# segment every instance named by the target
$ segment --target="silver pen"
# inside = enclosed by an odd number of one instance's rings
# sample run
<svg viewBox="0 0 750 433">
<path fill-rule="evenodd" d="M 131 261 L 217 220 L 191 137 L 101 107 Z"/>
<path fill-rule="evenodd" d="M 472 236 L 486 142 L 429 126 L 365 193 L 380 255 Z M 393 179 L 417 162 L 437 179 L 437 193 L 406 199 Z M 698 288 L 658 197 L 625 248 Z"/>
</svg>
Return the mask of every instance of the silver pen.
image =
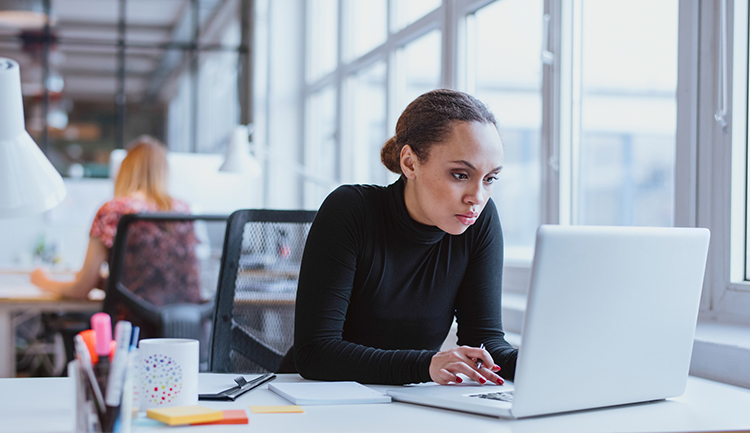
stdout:
<svg viewBox="0 0 750 433">
<path fill-rule="evenodd" d="M 481 369 L 483 364 L 482 360 L 480 357 L 477 361 L 477 370 Z M 483 343 L 481 343 L 479 347 L 479 349 L 485 349 L 485 347 Z"/>
</svg>

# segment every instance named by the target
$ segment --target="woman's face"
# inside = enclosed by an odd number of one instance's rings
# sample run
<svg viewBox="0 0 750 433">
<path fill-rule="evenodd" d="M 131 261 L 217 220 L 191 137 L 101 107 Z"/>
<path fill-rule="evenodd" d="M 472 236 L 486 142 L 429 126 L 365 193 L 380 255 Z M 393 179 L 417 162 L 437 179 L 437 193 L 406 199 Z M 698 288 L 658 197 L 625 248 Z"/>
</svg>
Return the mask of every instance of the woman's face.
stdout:
<svg viewBox="0 0 750 433">
<path fill-rule="evenodd" d="M 408 145 L 403 147 L 401 154 L 402 171 L 408 180 L 405 190 L 405 198 L 407 210 L 413 219 L 423 224 L 435 226 L 452 235 L 461 234 L 476 221 L 490 197 L 495 182 L 503 164 L 503 147 L 497 131 L 493 124 L 476 122 L 456 122 L 447 140 L 432 147 L 426 160 L 421 163 Z"/>
</svg>

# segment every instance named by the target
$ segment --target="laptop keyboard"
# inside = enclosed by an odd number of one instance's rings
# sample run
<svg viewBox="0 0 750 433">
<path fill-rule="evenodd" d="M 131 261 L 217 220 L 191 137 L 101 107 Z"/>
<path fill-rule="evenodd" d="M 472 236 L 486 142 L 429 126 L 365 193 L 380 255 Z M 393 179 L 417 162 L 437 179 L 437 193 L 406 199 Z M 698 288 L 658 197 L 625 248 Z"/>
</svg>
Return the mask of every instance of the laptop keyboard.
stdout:
<svg viewBox="0 0 750 433">
<path fill-rule="evenodd" d="M 469 395 L 469 397 L 475 397 L 493 400 L 508 402 L 513 402 L 513 391 L 503 391 L 501 392 L 497 392 L 477 394 Z"/>
</svg>

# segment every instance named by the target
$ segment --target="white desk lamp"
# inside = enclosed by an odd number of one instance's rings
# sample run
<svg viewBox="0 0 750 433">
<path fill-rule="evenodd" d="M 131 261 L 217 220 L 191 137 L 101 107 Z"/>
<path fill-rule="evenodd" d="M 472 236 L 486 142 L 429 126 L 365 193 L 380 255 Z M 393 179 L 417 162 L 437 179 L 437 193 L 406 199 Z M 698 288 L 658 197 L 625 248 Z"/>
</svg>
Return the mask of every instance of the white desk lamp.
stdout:
<svg viewBox="0 0 750 433">
<path fill-rule="evenodd" d="M 0 217 L 16 217 L 39 213 L 52 208 L 61 202 L 67 193 L 61 176 L 26 131 L 24 118 L 19 67 L 18 63 L 10 59 L 0 58 Z"/>
<path fill-rule="evenodd" d="M 248 136 L 253 132 L 253 125 L 239 125 L 233 130 L 228 146 L 225 161 L 219 169 L 220 172 L 237 173 L 241 173 L 255 178 L 261 174 L 261 167 L 257 160 L 250 153 Z"/>
</svg>

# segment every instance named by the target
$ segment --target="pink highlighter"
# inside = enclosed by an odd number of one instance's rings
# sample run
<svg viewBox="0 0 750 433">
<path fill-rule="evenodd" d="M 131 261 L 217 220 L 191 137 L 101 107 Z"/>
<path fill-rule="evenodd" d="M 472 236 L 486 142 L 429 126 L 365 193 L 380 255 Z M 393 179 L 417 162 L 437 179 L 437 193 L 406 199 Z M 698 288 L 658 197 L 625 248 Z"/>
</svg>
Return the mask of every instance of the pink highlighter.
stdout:
<svg viewBox="0 0 750 433">
<path fill-rule="evenodd" d="M 110 316 L 106 313 L 101 312 L 94 314 L 91 318 L 91 324 L 95 334 L 96 341 L 95 348 L 99 359 L 98 363 L 94 366 L 94 372 L 101 389 L 105 388 L 109 369 L 109 362 L 110 346 L 112 339 L 112 329 Z"/>
</svg>

